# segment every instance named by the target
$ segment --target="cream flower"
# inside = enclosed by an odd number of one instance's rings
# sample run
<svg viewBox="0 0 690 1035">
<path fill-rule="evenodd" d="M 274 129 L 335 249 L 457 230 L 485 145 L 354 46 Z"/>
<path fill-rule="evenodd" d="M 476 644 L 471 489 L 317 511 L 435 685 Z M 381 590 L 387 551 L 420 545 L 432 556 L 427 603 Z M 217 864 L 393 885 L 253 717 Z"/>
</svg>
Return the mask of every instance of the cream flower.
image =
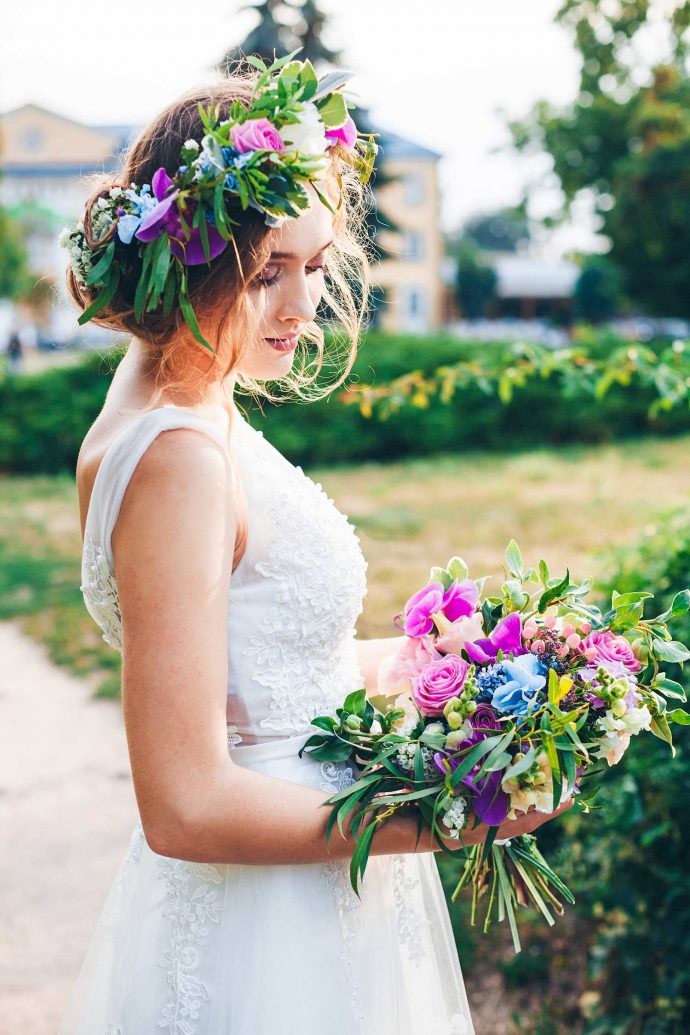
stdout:
<svg viewBox="0 0 690 1035">
<path fill-rule="evenodd" d="M 632 707 L 620 717 L 616 717 L 611 709 L 607 710 L 604 716 L 598 720 L 598 726 L 604 732 L 593 752 L 597 758 L 605 758 L 609 766 L 613 766 L 619 762 L 630 743 L 631 737 L 638 734 L 642 729 L 648 729 L 652 721 L 652 716 L 645 704 L 639 707 Z"/>
</svg>

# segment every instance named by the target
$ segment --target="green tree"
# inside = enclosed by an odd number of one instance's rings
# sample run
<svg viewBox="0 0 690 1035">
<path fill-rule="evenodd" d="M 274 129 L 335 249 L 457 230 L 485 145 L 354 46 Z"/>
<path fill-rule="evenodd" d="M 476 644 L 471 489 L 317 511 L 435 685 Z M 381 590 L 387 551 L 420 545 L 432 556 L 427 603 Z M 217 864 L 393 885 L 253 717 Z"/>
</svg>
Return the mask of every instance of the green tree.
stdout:
<svg viewBox="0 0 690 1035">
<path fill-rule="evenodd" d="M 463 316 L 468 319 L 477 319 L 486 315 L 488 306 L 495 296 L 497 273 L 476 247 L 467 242 L 456 254 L 457 263 L 456 286 L 457 297 Z"/>
<path fill-rule="evenodd" d="M 17 298 L 26 294 L 30 286 L 30 281 L 27 252 L 23 240 L 20 226 L 7 210 L 0 206 L 0 298 Z"/>
<path fill-rule="evenodd" d="M 289 6 L 282 0 L 257 0 L 256 3 L 246 5 L 240 10 L 255 10 L 259 16 L 259 21 L 249 33 L 238 45 L 230 47 L 225 53 L 218 64 L 219 69 L 226 75 L 230 74 L 237 63 L 245 56 L 260 56 L 267 64 L 271 64 L 275 59 L 293 51 L 300 46 L 300 41 L 286 17 L 289 13 Z"/>
<path fill-rule="evenodd" d="M 596 324 L 612 318 L 618 313 L 621 301 L 621 277 L 617 267 L 607 256 L 591 255 L 584 259 L 581 272 L 576 283 L 574 294 L 574 314 L 576 318 L 592 324 Z"/>
<path fill-rule="evenodd" d="M 556 18 L 571 34 L 581 57 L 580 80 L 576 98 L 567 108 L 556 108 L 545 101 L 539 102 L 525 120 L 511 124 L 514 144 L 521 150 L 547 151 L 563 190 L 562 218 L 568 214 L 573 201 L 585 191 L 592 193 L 602 232 L 610 239 L 610 257 L 621 269 L 625 291 L 633 301 L 658 314 L 690 316 L 690 298 L 685 287 L 690 276 L 690 210 L 685 202 L 690 184 L 690 85 L 687 70 L 690 3 L 656 0 L 564 0 Z M 647 64 L 642 56 L 651 48 L 650 40 L 664 34 L 658 30 L 665 29 L 666 43 Z"/>
<path fill-rule="evenodd" d="M 516 252 L 521 244 L 529 242 L 530 236 L 529 222 L 523 206 L 517 206 L 513 208 L 506 208 L 495 212 L 476 215 L 465 222 L 460 235 L 461 239 L 473 242 L 483 252 Z"/>
</svg>

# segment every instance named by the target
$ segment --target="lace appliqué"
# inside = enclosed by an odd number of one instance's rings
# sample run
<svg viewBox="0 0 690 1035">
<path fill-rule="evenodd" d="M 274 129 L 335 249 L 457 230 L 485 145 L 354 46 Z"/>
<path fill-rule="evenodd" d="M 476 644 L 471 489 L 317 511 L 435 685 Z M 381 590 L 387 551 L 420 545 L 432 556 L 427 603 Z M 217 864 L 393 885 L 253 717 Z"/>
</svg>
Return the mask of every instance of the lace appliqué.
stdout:
<svg viewBox="0 0 690 1035">
<path fill-rule="evenodd" d="M 267 611 L 261 629 L 251 636 L 243 654 L 254 657 L 254 680 L 272 691 L 268 714 L 258 722 L 261 727 L 285 734 L 298 734 L 308 730 L 314 717 L 333 710 L 348 692 L 362 685 L 354 640 L 356 620 L 362 609 L 366 586 L 366 563 L 353 527 L 319 485 L 315 483 L 298 467 L 291 466 L 281 454 L 279 465 L 258 451 L 254 459 L 267 464 L 266 483 L 273 486 L 272 504 L 267 508 L 273 529 L 267 560 L 255 564 L 255 571 L 276 583 L 272 606 Z"/>
<path fill-rule="evenodd" d="M 352 956 L 352 943 L 356 930 L 357 917 L 356 912 L 361 904 L 350 883 L 348 863 L 334 861 L 323 864 L 322 874 L 334 898 L 342 937 L 342 946 L 340 957 L 345 965 L 351 987 L 351 1001 L 354 1015 L 358 1022 L 365 1020 L 359 1006 L 359 987 L 355 977 Z M 323 762 L 320 767 L 323 780 L 318 786 L 330 796 L 355 782 L 355 777 L 351 767 L 344 767 L 332 762 Z"/>
<path fill-rule="evenodd" d="M 189 862 L 165 857 L 157 860 L 158 867 L 167 887 L 167 901 L 162 914 L 170 919 L 171 947 L 158 961 L 159 966 L 166 967 L 170 997 L 161 1013 L 157 1026 L 172 1035 L 195 1035 L 202 1005 L 210 1001 L 210 994 L 205 984 L 196 977 L 195 972 L 199 963 L 199 949 L 206 944 L 209 934 L 209 924 L 218 924 L 220 919 L 220 896 L 217 887 L 224 880 L 219 870 L 210 864 Z"/>
<path fill-rule="evenodd" d="M 101 546 L 95 544 L 91 536 L 87 533 L 84 544 L 84 559 L 85 581 L 80 587 L 90 613 L 103 632 L 102 639 L 116 650 L 122 651 L 122 628 L 120 608 L 115 579 L 109 568 L 108 562 Z"/>
<path fill-rule="evenodd" d="M 227 726 L 227 736 L 228 750 L 232 751 L 236 746 L 242 742 L 242 738 L 239 734 L 237 725 L 229 724 Z"/>
<path fill-rule="evenodd" d="M 394 882 L 393 897 L 397 915 L 398 935 L 400 944 L 407 947 L 408 959 L 418 966 L 426 953 L 423 941 L 423 929 L 429 925 L 428 919 L 422 917 L 419 911 L 412 903 L 412 898 L 410 894 L 419 884 L 419 878 L 408 874 L 409 864 L 407 855 L 399 855 L 394 857 L 393 866 L 393 876 Z"/>
</svg>

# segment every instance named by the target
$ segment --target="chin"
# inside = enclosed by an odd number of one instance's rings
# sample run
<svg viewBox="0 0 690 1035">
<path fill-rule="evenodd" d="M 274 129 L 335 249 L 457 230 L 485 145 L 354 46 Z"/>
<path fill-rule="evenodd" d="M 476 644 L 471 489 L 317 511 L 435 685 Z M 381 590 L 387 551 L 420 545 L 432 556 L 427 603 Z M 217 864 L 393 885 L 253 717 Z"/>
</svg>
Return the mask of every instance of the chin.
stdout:
<svg viewBox="0 0 690 1035">
<path fill-rule="evenodd" d="M 262 381 L 277 380 L 287 375 L 293 367 L 295 356 L 295 349 L 282 353 L 275 351 L 269 346 L 264 346 L 261 350 L 248 356 L 242 367 L 243 373 L 256 380 Z"/>
</svg>

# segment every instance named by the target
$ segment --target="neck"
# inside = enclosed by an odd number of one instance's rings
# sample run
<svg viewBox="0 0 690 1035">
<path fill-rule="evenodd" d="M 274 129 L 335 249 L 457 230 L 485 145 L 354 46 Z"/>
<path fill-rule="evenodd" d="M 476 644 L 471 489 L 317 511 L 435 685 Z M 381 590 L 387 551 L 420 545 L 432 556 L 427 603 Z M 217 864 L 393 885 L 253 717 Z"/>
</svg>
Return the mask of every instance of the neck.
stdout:
<svg viewBox="0 0 690 1035">
<path fill-rule="evenodd" d="M 159 404 L 169 403 L 180 406 L 192 407 L 203 416 L 216 420 L 223 414 L 231 416 L 236 409 L 233 396 L 237 377 L 231 372 L 225 378 L 209 381 L 201 394 L 197 393 L 193 394 L 180 388 L 162 386 Z M 145 404 L 153 397 L 156 388 L 154 375 L 149 368 L 146 349 L 137 338 L 133 337 L 119 368 L 129 379 L 139 401 Z"/>
</svg>

